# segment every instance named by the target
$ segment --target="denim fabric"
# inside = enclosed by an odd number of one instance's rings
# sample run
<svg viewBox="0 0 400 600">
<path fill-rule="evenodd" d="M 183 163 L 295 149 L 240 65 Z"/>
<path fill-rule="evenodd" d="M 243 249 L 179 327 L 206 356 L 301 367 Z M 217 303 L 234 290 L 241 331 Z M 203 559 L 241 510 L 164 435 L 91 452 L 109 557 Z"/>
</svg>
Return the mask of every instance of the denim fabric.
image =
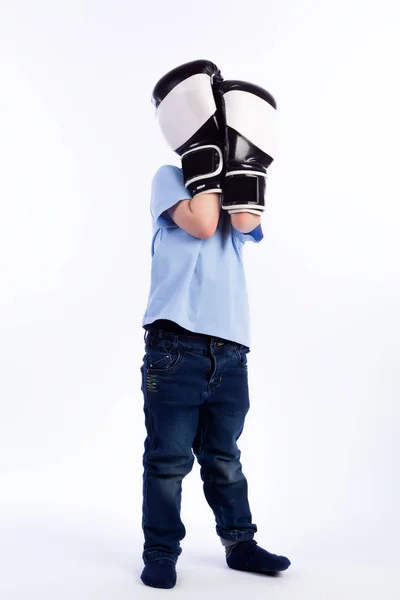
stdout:
<svg viewBox="0 0 400 600">
<path fill-rule="evenodd" d="M 181 504 L 182 480 L 192 469 L 195 455 L 199 463 L 205 497 L 214 514 L 217 534 L 227 540 L 238 541 L 252 539 L 258 528 L 252 521 L 248 498 L 248 485 L 242 469 L 237 441 L 242 432 L 249 405 L 247 358 L 249 347 L 211 336 L 200 337 L 154 329 L 145 332 L 145 353 L 141 367 L 145 422 L 147 434 L 144 444 L 143 465 L 143 504 L 142 525 L 144 536 L 143 560 L 145 564 L 159 558 L 169 558 L 176 561 L 181 553 L 180 541 L 186 536 L 186 530 L 180 516 Z"/>
</svg>

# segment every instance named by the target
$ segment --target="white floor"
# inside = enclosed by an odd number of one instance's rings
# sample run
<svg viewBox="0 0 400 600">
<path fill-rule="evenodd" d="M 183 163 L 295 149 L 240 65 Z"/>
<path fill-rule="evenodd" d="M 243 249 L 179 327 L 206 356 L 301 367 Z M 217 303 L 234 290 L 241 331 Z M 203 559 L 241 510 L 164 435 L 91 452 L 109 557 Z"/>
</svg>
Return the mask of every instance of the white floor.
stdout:
<svg viewBox="0 0 400 600">
<path fill-rule="evenodd" d="M 188 598 L 216 599 L 232 597 L 246 599 L 246 594 L 262 599 L 319 600 L 327 598 L 346 600 L 375 600 L 379 597 L 389 600 L 400 600 L 399 562 L 381 547 L 371 552 L 365 547 L 339 561 L 337 555 L 341 544 L 333 543 L 331 550 L 315 552 L 299 541 L 291 548 L 266 548 L 272 552 L 286 554 L 293 561 L 288 570 L 276 576 L 266 576 L 235 571 L 228 568 L 224 559 L 224 551 L 218 540 L 201 540 L 196 548 L 196 540 L 188 536 L 182 545 L 184 549 L 178 561 L 178 582 L 173 590 L 154 590 L 143 585 L 139 577 L 142 569 L 141 552 L 142 540 L 140 531 L 132 533 L 132 525 L 124 527 L 110 519 L 100 523 L 89 516 L 29 516 L 9 519 L 1 522 L 0 555 L 0 600 L 81 600 L 135 600 L 168 594 Z"/>
</svg>

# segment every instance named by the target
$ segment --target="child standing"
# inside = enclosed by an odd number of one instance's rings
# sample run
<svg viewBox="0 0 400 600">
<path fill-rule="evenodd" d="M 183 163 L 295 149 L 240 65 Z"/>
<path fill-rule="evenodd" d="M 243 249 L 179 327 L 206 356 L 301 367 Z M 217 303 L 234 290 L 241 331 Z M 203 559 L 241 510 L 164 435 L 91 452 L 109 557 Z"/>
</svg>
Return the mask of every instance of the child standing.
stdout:
<svg viewBox="0 0 400 600">
<path fill-rule="evenodd" d="M 182 168 L 167 165 L 160 168 L 153 178 L 150 210 L 153 222 L 151 289 L 143 323 L 145 330 L 145 353 L 141 369 L 146 432 L 143 460 L 143 506 L 142 523 L 144 539 L 142 582 L 153 587 L 170 588 L 176 584 L 176 562 L 182 550 L 179 543 L 187 533 L 180 517 L 182 480 L 191 471 L 195 455 L 199 463 L 205 497 L 215 516 L 216 531 L 225 549 L 227 565 L 234 569 L 266 573 L 288 569 L 290 561 L 260 548 L 254 538 L 257 529 L 250 512 L 247 481 L 243 473 L 237 441 L 241 434 L 249 407 L 247 355 L 251 349 L 247 291 L 241 250 L 246 241 L 260 242 L 263 238 L 260 220 L 264 205 L 266 170 L 273 159 L 272 123 L 276 106 L 272 97 L 263 89 L 245 82 L 224 81 L 218 68 L 210 61 L 198 60 L 178 67 L 163 77 L 153 90 L 153 99 L 162 131 L 169 144 L 181 156 Z"/>
</svg>

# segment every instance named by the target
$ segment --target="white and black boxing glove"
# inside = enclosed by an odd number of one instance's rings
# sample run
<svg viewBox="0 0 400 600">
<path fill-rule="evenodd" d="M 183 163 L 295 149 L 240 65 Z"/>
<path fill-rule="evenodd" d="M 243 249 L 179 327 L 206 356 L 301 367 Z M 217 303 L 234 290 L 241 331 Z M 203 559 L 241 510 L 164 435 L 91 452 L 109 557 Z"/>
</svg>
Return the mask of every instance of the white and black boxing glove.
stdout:
<svg viewBox="0 0 400 600">
<path fill-rule="evenodd" d="M 196 60 L 182 65 L 170 71 L 159 80 L 152 93 L 152 101 L 156 108 L 156 115 L 163 134 L 168 144 L 181 158 L 184 182 L 193 197 L 199 193 L 210 192 L 222 193 L 224 132 L 219 123 L 218 112 L 214 96 L 214 83 L 222 81 L 221 73 L 215 64 L 206 60 Z"/>
<path fill-rule="evenodd" d="M 223 191 L 222 208 L 228 210 L 230 214 L 241 212 L 249 212 L 260 216 L 265 209 L 265 198 L 267 171 L 275 156 L 276 140 L 276 103 L 273 97 L 264 89 L 254 84 L 236 80 L 226 80 L 217 84 L 217 92 L 221 98 L 225 124 L 225 145 L 224 149 L 226 174 L 223 184 Z"/>
</svg>

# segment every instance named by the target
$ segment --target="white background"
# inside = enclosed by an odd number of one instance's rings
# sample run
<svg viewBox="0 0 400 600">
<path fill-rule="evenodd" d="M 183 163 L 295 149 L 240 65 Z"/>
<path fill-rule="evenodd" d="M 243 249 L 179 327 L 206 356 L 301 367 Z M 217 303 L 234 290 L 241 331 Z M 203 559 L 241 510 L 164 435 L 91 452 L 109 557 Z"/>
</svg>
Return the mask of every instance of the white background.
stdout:
<svg viewBox="0 0 400 600">
<path fill-rule="evenodd" d="M 249 368 L 251 407 L 240 443 L 258 541 L 266 550 L 289 557 L 293 565 L 278 579 L 228 570 L 211 511 L 203 496 L 198 464 L 184 481 L 182 515 L 187 531 L 178 565 L 178 584 L 173 593 L 201 597 L 251 593 L 260 598 L 375 598 L 381 592 L 386 600 L 400 596 L 400 584 L 392 568 L 399 562 L 399 399 L 400 393 L 399 158 L 399 4 L 395 2 L 262 1 L 133 3 L 126 0 L 2 0 L 0 7 L 0 503 L 0 596 L 6 600 L 29 598 L 139 598 L 153 592 L 141 583 L 141 465 L 145 433 L 140 368 L 144 350 L 142 320 L 149 294 L 151 258 L 150 182 L 154 171 L 163 163 L 179 164 L 159 133 L 150 99 L 153 86 L 166 71 L 186 61 L 207 57 L 219 66 L 225 78 L 250 80 L 268 89 L 278 102 L 280 149 L 269 175 L 267 208 L 262 221 L 265 238 L 259 245 L 248 243 L 244 250 L 251 310 L 252 340 Z"/>
</svg>

